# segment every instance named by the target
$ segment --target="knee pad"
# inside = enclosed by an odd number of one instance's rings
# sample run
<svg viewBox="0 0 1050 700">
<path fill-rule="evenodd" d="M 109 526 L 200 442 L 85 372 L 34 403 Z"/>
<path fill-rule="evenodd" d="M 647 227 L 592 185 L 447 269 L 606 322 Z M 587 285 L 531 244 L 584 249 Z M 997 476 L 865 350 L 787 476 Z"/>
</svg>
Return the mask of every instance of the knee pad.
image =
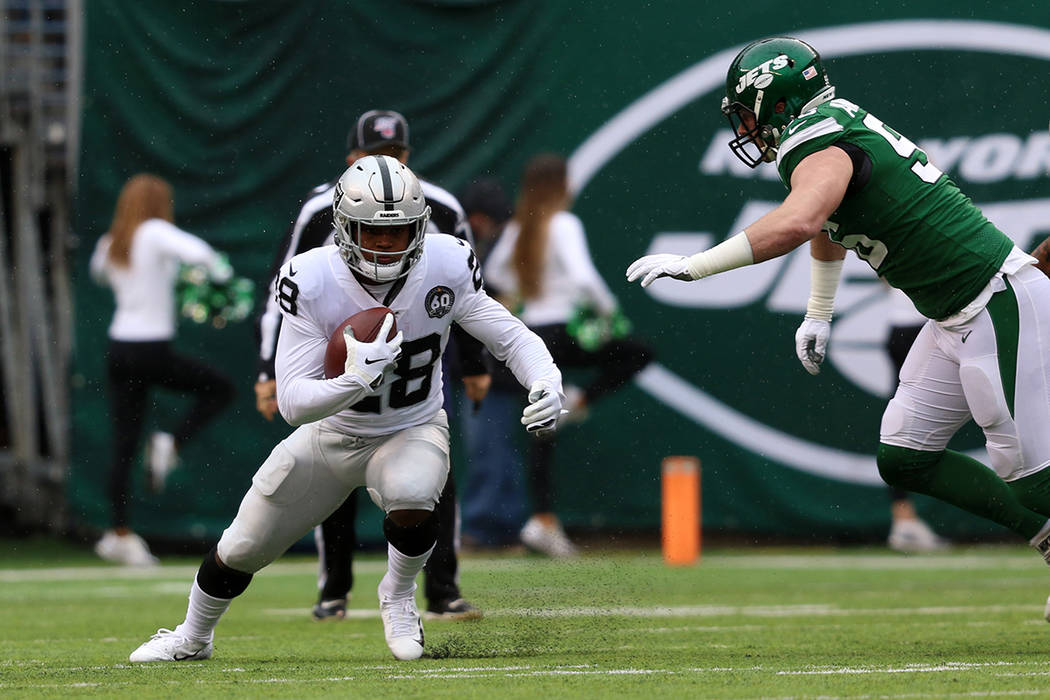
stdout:
<svg viewBox="0 0 1050 700">
<path fill-rule="evenodd" d="M 253 574 L 263 568 L 272 561 L 263 535 L 255 533 L 244 527 L 236 520 L 224 531 L 215 549 L 223 564 L 233 570 Z"/>
<path fill-rule="evenodd" d="M 940 461 L 943 451 L 932 452 L 922 451 L 880 443 L 877 454 L 877 464 L 880 475 L 886 483 L 892 486 L 910 491 L 923 492 L 930 479 L 934 466 Z"/>
<path fill-rule="evenodd" d="M 239 595 L 246 589 L 253 577 L 252 573 L 246 573 L 232 569 L 219 563 L 216 545 L 206 556 L 197 573 L 197 582 L 202 591 L 213 597 L 223 599 L 231 599 Z"/>
<path fill-rule="evenodd" d="M 383 524 L 384 535 L 389 543 L 400 552 L 407 556 L 418 556 L 424 554 L 435 544 L 438 533 L 438 520 L 436 513 L 432 511 L 424 520 L 415 525 L 406 527 L 398 525 L 391 520 L 389 516 L 385 517 Z"/>
</svg>

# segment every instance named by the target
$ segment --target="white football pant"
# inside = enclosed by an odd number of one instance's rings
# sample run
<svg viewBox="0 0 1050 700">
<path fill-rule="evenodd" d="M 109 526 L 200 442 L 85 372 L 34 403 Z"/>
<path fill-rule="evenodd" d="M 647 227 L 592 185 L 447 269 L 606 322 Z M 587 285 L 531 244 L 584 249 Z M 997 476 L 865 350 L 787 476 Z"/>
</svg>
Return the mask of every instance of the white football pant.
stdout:
<svg viewBox="0 0 1050 700">
<path fill-rule="evenodd" d="M 433 510 L 446 480 L 449 468 L 449 433 L 446 413 L 441 409 L 426 423 L 385 436 L 369 438 L 354 437 L 325 427 L 326 420 L 303 425 L 277 445 L 252 479 L 252 485 L 242 500 L 237 516 L 223 534 L 217 546 L 218 555 L 224 564 L 237 571 L 255 573 L 276 559 L 292 545 L 333 512 L 354 488 L 365 486 L 372 500 L 386 513 L 397 510 Z"/>
<path fill-rule="evenodd" d="M 993 280 L 994 296 L 987 306 L 968 322 L 950 328 L 929 320 L 919 334 L 901 370 L 899 387 L 882 418 L 881 442 L 920 451 L 944 451 L 951 437 L 972 417 L 984 432 L 991 465 L 999 476 L 1009 482 L 1039 471 L 1050 464 L 1050 279 L 1032 265 L 1025 265 L 1017 273 Z M 1012 312 L 1011 293 L 1016 300 L 1016 314 Z M 990 309 L 997 309 L 995 324 Z M 1011 382 L 1008 373 L 1016 372 Z M 1005 388 L 1003 374 L 1008 375 Z"/>
</svg>

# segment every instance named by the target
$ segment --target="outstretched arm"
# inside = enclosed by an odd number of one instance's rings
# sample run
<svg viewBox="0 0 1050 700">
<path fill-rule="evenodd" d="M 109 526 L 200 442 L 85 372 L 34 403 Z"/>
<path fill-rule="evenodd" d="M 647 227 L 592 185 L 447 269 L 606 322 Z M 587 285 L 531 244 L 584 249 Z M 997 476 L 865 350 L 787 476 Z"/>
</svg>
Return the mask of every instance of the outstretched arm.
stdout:
<svg viewBox="0 0 1050 700">
<path fill-rule="evenodd" d="M 791 191 L 783 203 L 739 233 L 714 247 L 689 257 L 664 254 L 649 255 L 635 261 L 627 270 L 628 281 L 642 280 L 642 286 L 646 287 L 660 277 L 672 277 L 686 282 L 784 255 L 819 234 L 825 223 L 842 201 L 853 172 L 852 162 L 844 151 L 836 147 L 830 147 L 806 157 L 794 170 L 791 181 Z"/>
</svg>

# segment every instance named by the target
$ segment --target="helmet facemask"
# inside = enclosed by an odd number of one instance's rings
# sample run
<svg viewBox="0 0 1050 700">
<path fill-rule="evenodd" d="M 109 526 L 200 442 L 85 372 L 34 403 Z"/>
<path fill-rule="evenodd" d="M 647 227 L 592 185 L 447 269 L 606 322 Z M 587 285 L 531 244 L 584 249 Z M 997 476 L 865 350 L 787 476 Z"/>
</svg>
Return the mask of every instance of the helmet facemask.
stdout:
<svg viewBox="0 0 1050 700">
<path fill-rule="evenodd" d="M 728 98 L 723 98 L 722 111 L 728 120 L 732 131 L 735 136 L 728 144 L 733 153 L 749 167 L 754 168 L 764 162 L 775 161 L 780 132 L 769 125 L 760 125 L 753 111 L 739 103 L 729 103 Z M 751 125 L 750 129 L 746 126 L 749 121 Z"/>
<path fill-rule="evenodd" d="M 430 213 L 417 178 L 409 169 L 398 161 L 387 156 L 367 156 L 356 161 L 344 172 L 336 186 L 333 202 L 333 216 L 336 229 L 335 240 L 344 261 L 352 271 L 376 282 L 389 282 L 405 276 L 422 255 L 425 229 Z M 407 226 L 409 231 L 408 243 L 403 250 L 383 250 L 362 246 L 364 231 Z M 393 259 L 388 262 L 380 262 L 381 258 Z"/>
<path fill-rule="evenodd" d="M 370 280 L 378 282 L 389 282 L 405 276 L 422 254 L 424 229 L 426 225 L 426 218 L 422 224 L 397 224 L 396 226 L 411 226 L 408 245 L 402 250 L 385 250 L 365 247 L 362 243 L 362 229 L 380 229 L 385 227 L 374 224 L 364 224 L 358 221 L 347 220 L 344 225 L 348 233 L 336 236 L 341 256 L 350 268 Z M 397 258 L 389 262 L 380 262 L 380 258 Z"/>
<path fill-rule="evenodd" d="M 797 39 L 786 37 L 775 37 L 754 42 L 743 49 L 734 60 L 727 74 L 726 93 L 722 100 L 721 108 L 733 131 L 734 137 L 729 144 L 732 152 L 752 169 L 763 162 L 775 162 L 781 138 L 788 124 L 802 114 L 833 98 L 835 89 L 830 85 L 819 55 L 811 46 Z"/>
</svg>

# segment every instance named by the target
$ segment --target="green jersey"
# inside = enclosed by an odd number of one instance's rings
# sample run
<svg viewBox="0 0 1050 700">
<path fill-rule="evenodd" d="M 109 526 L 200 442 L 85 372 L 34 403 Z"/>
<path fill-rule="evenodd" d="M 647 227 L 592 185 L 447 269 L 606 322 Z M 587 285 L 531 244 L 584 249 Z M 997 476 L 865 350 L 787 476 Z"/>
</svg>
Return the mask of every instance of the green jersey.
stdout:
<svg viewBox="0 0 1050 700">
<path fill-rule="evenodd" d="M 856 105 L 843 99 L 833 99 L 791 121 L 783 132 L 776 162 L 782 181 L 790 188 L 791 173 L 804 157 L 838 143 L 861 149 L 870 164 L 870 173 L 857 171 L 855 158 L 854 182 L 827 225 L 829 238 L 866 260 L 880 277 L 909 296 L 921 314 L 933 319 L 943 319 L 959 311 L 977 296 L 1000 267 L 1012 248 L 1012 241 L 996 228 L 947 176 L 929 162 L 925 153 L 908 140 Z"/>
</svg>

